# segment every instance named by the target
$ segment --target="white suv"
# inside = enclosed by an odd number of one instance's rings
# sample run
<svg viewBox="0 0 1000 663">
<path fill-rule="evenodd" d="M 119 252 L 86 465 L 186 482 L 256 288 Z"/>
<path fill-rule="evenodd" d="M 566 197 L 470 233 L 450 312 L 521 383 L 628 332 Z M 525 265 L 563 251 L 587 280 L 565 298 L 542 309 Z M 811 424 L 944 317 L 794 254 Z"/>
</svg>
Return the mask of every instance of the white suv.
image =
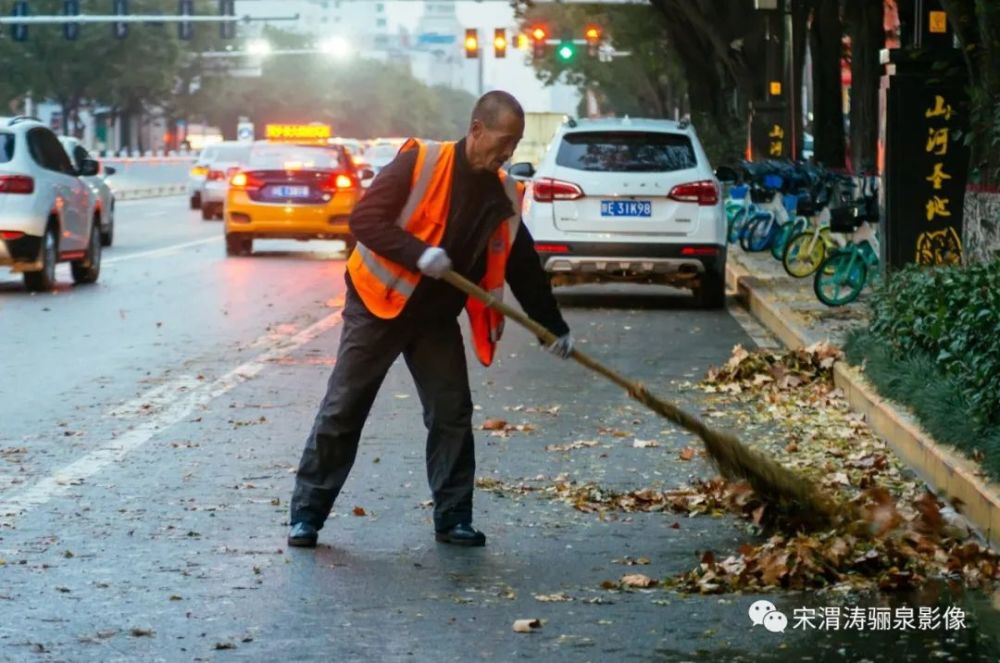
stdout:
<svg viewBox="0 0 1000 663">
<path fill-rule="evenodd" d="M 94 283 L 99 277 L 101 254 L 101 220 L 98 205 L 91 189 L 80 177 L 95 177 L 99 168 L 97 161 L 85 160 L 78 171 L 55 135 L 47 126 L 32 118 L 17 117 L 12 119 L 0 118 L 0 266 L 10 266 L 14 272 L 22 272 L 26 287 L 33 291 L 51 290 L 55 284 L 55 267 L 57 262 L 70 262 L 73 279 L 75 283 Z"/>
<path fill-rule="evenodd" d="M 529 163 L 513 164 L 509 175 L 528 183 L 522 211 L 523 219 L 534 238 L 542 262 L 554 285 L 616 281 L 667 284 L 692 289 L 700 304 L 710 309 L 724 306 L 726 249 L 725 220 L 718 182 L 694 130 L 687 123 L 664 120 L 617 118 L 611 119 L 568 121 L 558 129 L 536 172 Z"/>
</svg>

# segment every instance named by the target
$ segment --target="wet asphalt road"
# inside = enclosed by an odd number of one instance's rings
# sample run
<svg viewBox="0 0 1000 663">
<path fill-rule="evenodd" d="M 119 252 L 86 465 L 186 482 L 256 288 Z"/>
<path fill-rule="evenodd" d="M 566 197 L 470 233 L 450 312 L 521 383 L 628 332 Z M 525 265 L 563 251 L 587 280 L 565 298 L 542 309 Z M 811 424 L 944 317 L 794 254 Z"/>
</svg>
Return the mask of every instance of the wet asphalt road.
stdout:
<svg viewBox="0 0 1000 663">
<path fill-rule="evenodd" d="M 486 549 L 456 549 L 434 543 L 423 459 L 424 434 L 414 387 L 400 361 L 389 375 L 370 418 L 354 470 L 315 551 L 286 549 L 287 504 L 295 465 L 337 351 L 344 258 L 337 243 L 260 242 L 253 258 L 224 258 L 220 223 L 203 221 L 183 197 L 119 203 L 116 245 L 107 252 L 99 285 L 75 289 L 61 266 L 64 285 L 54 294 L 28 295 L 14 276 L 0 276 L 0 660 L 467 660 L 922 660 L 937 646 L 959 660 L 995 660 L 977 632 L 927 636 L 773 633 L 751 628 L 747 615 L 753 596 L 685 597 L 665 591 L 607 592 L 599 584 L 636 571 L 659 579 L 695 566 L 703 550 L 730 551 L 749 539 L 741 525 L 728 518 L 681 518 L 654 513 L 597 517 L 539 497 L 476 492 L 476 524 L 490 537 Z M 540 352 L 530 335 L 509 327 L 496 365 L 487 371 L 470 361 L 477 425 L 489 417 L 537 427 L 505 438 L 477 431 L 478 475 L 514 482 L 561 475 L 614 488 L 670 487 L 713 474 L 701 460 L 677 462 L 677 450 L 696 441 L 628 402 L 617 387 Z M 563 293 L 564 312 L 583 349 L 669 397 L 699 410 L 702 396 L 678 386 L 726 359 L 733 345 L 754 343 L 732 314 L 694 310 L 686 295 L 661 291 L 585 289 Z M 816 603 L 809 596 L 788 593 L 769 596 L 781 610 Z M 545 620 L 539 633 L 515 635 L 510 626 L 519 617 Z M 597 447 L 547 453 L 545 445 L 597 439 Z M 650 558 L 649 566 L 631 567 L 614 562 L 626 556 Z M 571 595 L 573 602 L 538 602 L 533 595 Z M 633 449 L 633 439 L 657 440 L 658 448 Z"/>
</svg>

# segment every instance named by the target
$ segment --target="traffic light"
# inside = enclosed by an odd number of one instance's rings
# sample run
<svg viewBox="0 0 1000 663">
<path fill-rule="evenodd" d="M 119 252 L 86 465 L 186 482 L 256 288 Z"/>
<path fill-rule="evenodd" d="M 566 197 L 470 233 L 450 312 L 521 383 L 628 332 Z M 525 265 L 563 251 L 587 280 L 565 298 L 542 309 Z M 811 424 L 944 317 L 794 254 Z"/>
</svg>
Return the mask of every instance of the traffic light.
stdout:
<svg viewBox="0 0 1000 663">
<path fill-rule="evenodd" d="M 548 31 L 542 26 L 538 25 L 533 27 L 530 32 L 533 49 L 533 58 L 538 59 L 544 57 L 546 49 L 546 43 L 548 36 Z"/>
<path fill-rule="evenodd" d="M 557 48 L 556 53 L 559 60 L 565 63 L 571 61 L 575 56 L 576 52 L 576 48 L 571 40 L 563 40 Z"/>
<path fill-rule="evenodd" d="M 122 22 L 114 22 L 112 25 L 112 34 L 115 39 L 125 39 L 128 35 L 128 23 Z M 113 0 L 113 14 L 119 16 L 123 16 L 128 14 L 128 4 L 127 0 Z"/>
<path fill-rule="evenodd" d="M 22 42 L 28 39 L 28 28 L 27 24 L 13 24 L 11 30 L 12 38 L 16 41 Z M 28 4 L 26 0 L 19 0 L 13 4 L 12 16 L 19 17 L 23 17 L 28 15 Z"/>
<path fill-rule="evenodd" d="M 236 29 L 236 25 L 235 21 L 228 21 L 220 23 L 220 37 L 223 39 L 231 39 L 235 37 Z M 235 16 L 235 0 L 219 0 L 218 4 L 220 16 Z"/>
<path fill-rule="evenodd" d="M 602 32 L 600 27 L 596 25 L 588 25 L 584 34 L 588 47 L 588 54 L 592 57 L 597 56 L 602 36 Z"/>
<path fill-rule="evenodd" d="M 80 24 L 68 22 L 63 24 L 64 37 L 68 40 L 77 40 L 80 30 Z M 64 15 L 71 16 L 79 15 L 80 9 L 79 0 L 64 0 Z"/>
<path fill-rule="evenodd" d="M 502 28 L 496 28 L 494 32 L 495 33 L 494 40 L 494 53 L 496 58 L 505 58 L 508 45 L 506 29 Z"/>
<path fill-rule="evenodd" d="M 479 48 L 478 33 L 477 29 L 466 29 L 465 36 L 464 46 L 466 58 L 475 58 L 479 57 Z"/>
<path fill-rule="evenodd" d="M 191 21 L 183 21 L 178 23 L 178 38 L 181 40 L 188 40 L 192 39 L 193 29 Z M 178 14 L 184 16 L 190 16 L 193 12 L 193 0 L 178 0 Z"/>
</svg>

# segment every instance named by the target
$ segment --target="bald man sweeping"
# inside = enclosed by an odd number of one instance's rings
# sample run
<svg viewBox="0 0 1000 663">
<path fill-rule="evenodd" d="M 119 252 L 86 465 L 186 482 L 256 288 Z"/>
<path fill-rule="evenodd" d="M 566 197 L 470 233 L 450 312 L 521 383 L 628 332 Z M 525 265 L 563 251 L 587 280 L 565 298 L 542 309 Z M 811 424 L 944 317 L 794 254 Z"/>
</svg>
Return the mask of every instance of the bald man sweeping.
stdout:
<svg viewBox="0 0 1000 663">
<path fill-rule="evenodd" d="M 427 474 L 434 501 L 435 538 L 438 542 L 466 546 L 485 546 L 486 536 L 471 526 L 475 465 L 471 394 L 459 317 L 463 309 L 468 310 L 473 348 L 481 363 L 490 364 L 503 324 L 502 316 L 470 299 L 439 278 L 451 269 L 498 295 L 506 283 L 526 313 L 559 337 L 547 350 L 564 359 L 570 356 L 574 341 L 557 305 L 529 232 L 520 222 L 520 188 L 499 169 L 511 156 L 524 132 L 524 112 L 514 96 L 496 90 L 481 97 L 475 105 L 467 135 L 457 142 L 431 143 L 410 139 L 377 177 L 350 217 L 350 228 L 358 243 L 348 262 L 342 332 L 336 363 L 301 459 L 291 504 L 289 546 L 313 547 L 355 460 L 363 427 L 379 389 L 391 365 L 401 353 L 416 384 L 427 432 L 426 449 Z"/>
</svg>

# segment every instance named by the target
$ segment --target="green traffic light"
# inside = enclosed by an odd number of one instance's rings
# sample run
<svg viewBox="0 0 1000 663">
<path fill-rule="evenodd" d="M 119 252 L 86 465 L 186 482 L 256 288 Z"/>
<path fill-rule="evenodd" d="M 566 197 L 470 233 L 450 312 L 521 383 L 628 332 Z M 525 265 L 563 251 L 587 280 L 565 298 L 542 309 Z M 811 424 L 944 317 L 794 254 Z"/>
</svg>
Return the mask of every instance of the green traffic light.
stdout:
<svg viewBox="0 0 1000 663">
<path fill-rule="evenodd" d="M 558 47 L 557 54 L 560 59 L 564 61 L 569 61 L 574 57 L 575 53 L 575 47 L 570 43 L 564 42 Z"/>
</svg>

